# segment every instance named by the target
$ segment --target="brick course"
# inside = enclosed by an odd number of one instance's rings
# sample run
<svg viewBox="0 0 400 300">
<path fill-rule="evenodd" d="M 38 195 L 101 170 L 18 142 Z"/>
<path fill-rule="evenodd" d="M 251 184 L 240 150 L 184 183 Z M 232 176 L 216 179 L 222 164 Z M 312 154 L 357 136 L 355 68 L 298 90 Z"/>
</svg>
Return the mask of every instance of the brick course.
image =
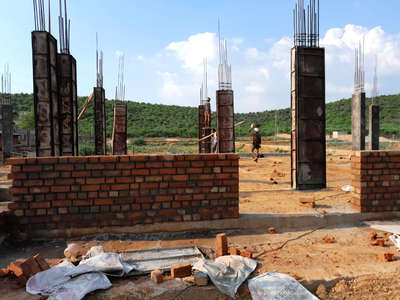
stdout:
<svg viewBox="0 0 400 300">
<path fill-rule="evenodd" d="M 351 203 L 353 207 L 362 212 L 400 211 L 400 151 L 353 151 L 351 159 L 351 180 L 353 188 Z"/>
<path fill-rule="evenodd" d="M 9 190 L 13 200 L 9 207 L 20 222 L 27 230 L 58 229 L 115 226 L 129 226 L 137 224 L 147 224 L 165 222 L 197 221 L 239 217 L 238 196 L 239 175 L 238 170 L 238 154 L 203 154 L 201 155 L 157 155 L 66 157 L 15 158 L 8 159 L 7 163 L 12 166 L 9 178 L 14 180 L 12 186 Z"/>
</svg>

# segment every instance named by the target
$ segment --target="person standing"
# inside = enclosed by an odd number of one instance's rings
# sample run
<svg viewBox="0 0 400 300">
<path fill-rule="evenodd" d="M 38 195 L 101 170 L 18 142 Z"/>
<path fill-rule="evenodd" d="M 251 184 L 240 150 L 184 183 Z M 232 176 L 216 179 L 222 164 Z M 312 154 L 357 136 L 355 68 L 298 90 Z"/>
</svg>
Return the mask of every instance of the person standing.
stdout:
<svg viewBox="0 0 400 300">
<path fill-rule="evenodd" d="M 212 141 L 212 153 L 218 153 L 218 140 L 217 133 L 215 128 L 212 128 L 212 137 L 211 135 Z"/>
<path fill-rule="evenodd" d="M 257 125 L 251 124 L 251 126 L 249 129 L 249 133 L 253 138 L 251 154 L 254 161 L 257 162 L 258 162 L 259 154 L 259 150 L 261 147 L 261 135 L 259 131 L 259 127 L 261 126 Z"/>
</svg>

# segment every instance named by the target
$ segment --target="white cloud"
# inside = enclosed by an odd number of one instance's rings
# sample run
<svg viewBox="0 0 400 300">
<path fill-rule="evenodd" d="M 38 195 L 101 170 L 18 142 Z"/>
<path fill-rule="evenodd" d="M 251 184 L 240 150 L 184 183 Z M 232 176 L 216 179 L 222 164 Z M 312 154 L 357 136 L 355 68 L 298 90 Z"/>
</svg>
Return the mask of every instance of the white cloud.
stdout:
<svg viewBox="0 0 400 300">
<path fill-rule="evenodd" d="M 290 106 L 290 53 L 293 43 L 291 37 L 284 37 L 275 41 L 267 39 L 262 41 L 259 47 L 248 43 L 245 39 L 236 37 L 228 40 L 228 58 L 232 67 L 233 89 L 235 93 L 235 111 L 239 112 L 260 111 L 277 108 L 285 108 Z M 372 77 L 375 52 L 379 54 L 379 90 L 384 93 L 381 87 L 386 82 L 393 82 L 387 77 L 400 76 L 400 34 L 388 34 L 380 27 L 369 29 L 361 26 L 347 25 L 345 27 L 329 29 L 321 39 L 321 46 L 325 48 L 326 54 L 326 97 L 328 101 L 351 97 L 353 90 L 354 58 L 354 47 L 357 41 L 365 35 L 366 71 L 366 89 L 368 94 Z M 201 84 L 203 67 L 203 57 L 208 56 L 209 95 L 215 106 L 215 90 L 218 84 L 217 79 L 217 34 L 205 32 L 189 36 L 185 41 L 171 42 L 160 54 L 160 62 L 168 61 L 168 65 L 164 65 L 164 71 L 159 73 L 161 84 L 158 90 L 161 103 L 184 105 L 197 105 L 199 100 L 199 89 Z"/>
<path fill-rule="evenodd" d="M 265 89 L 264 86 L 258 83 L 254 82 L 251 83 L 251 84 L 246 87 L 246 91 L 252 93 L 259 94 L 264 93 Z"/>
<path fill-rule="evenodd" d="M 206 32 L 190 36 L 186 41 L 175 42 L 171 42 L 166 48 L 166 50 L 172 53 L 180 60 L 185 64 L 183 66 L 193 72 L 201 73 L 203 69 L 203 60 L 206 56 L 209 62 L 214 60 L 216 56 L 216 45 L 217 45 L 215 33 Z"/>
<path fill-rule="evenodd" d="M 118 58 L 119 57 L 123 55 L 125 53 L 121 52 L 123 51 L 117 50 L 116 49 L 115 54 Z"/>
<path fill-rule="evenodd" d="M 139 61 L 144 61 L 144 57 L 140 55 L 135 58 Z"/>
</svg>

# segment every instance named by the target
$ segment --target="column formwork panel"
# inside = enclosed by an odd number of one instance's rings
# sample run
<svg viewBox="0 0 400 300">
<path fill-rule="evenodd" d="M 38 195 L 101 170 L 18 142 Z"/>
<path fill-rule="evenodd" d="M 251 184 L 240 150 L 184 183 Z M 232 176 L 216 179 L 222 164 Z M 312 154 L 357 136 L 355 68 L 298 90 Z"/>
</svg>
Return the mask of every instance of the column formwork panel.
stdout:
<svg viewBox="0 0 400 300">
<path fill-rule="evenodd" d="M 379 105 L 371 104 L 369 107 L 369 134 L 370 138 L 369 145 L 369 150 L 379 150 L 379 146 L 380 126 L 380 109 Z"/>
<path fill-rule="evenodd" d="M 94 94 L 94 120 L 95 142 L 95 155 L 106 155 L 106 119 L 105 96 L 105 92 L 104 88 L 100 87 L 96 87 L 93 92 Z"/>
<path fill-rule="evenodd" d="M 35 113 L 35 135 L 36 139 L 35 143 L 36 153 L 36 157 L 47 156 L 60 156 L 60 132 L 59 107 L 58 87 L 57 78 L 57 40 L 49 33 L 45 31 L 33 31 L 31 35 L 32 43 L 33 82 L 34 111 Z"/>
<path fill-rule="evenodd" d="M 218 147 L 219 153 L 235 153 L 235 139 L 234 116 L 234 95 L 232 90 L 216 90 L 217 121 L 217 125 Z"/>
<path fill-rule="evenodd" d="M 316 189 L 321 189 L 326 187 L 326 151 L 325 120 L 325 52 L 323 48 L 307 47 L 294 47 L 291 51 L 291 131 L 291 187 L 299 190 Z"/>
<path fill-rule="evenodd" d="M 59 97 L 59 106 L 61 129 L 60 133 L 61 139 L 61 156 L 74 156 L 78 155 L 78 124 L 77 120 L 78 112 L 77 89 L 76 72 L 76 60 L 71 54 L 57 54 L 58 83 Z"/>
<path fill-rule="evenodd" d="M 127 155 L 127 104 L 118 101 L 114 103 L 114 120 L 113 124 L 112 145 L 112 155 Z"/>
<path fill-rule="evenodd" d="M 355 151 L 365 150 L 365 119 L 366 121 L 365 114 L 365 93 L 356 93 L 352 95 L 352 150 Z"/>
</svg>

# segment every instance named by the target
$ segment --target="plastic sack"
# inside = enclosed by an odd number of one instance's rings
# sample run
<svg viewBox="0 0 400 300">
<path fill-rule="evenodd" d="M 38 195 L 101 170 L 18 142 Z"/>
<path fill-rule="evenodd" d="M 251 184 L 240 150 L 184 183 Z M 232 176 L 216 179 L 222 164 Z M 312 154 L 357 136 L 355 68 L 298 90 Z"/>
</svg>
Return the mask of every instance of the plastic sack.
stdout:
<svg viewBox="0 0 400 300">
<path fill-rule="evenodd" d="M 207 274 L 215 286 L 223 293 L 233 298 L 235 298 L 236 293 L 241 284 L 242 284 L 255 269 L 257 265 L 257 261 L 240 256 L 233 255 L 231 256 L 224 256 L 218 257 L 215 261 L 202 259 L 194 264 L 193 268 Z"/>
<path fill-rule="evenodd" d="M 398 249 L 400 252 L 400 235 L 396 234 L 391 234 L 393 235 L 389 236 L 389 238 L 392 242 Z"/>
<path fill-rule="evenodd" d="M 64 260 L 61 264 L 44 271 L 38 273 L 29 278 L 26 285 L 26 291 L 31 294 L 50 295 L 48 299 L 67 300 L 78 300 L 83 298 L 89 292 L 99 289 L 108 289 L 112 284 L 104 274 L 100 273 L 91 273 L 82 275 L 72 279 L 68 276 L 66 274 L 76 268 L 73 264 L 66 260 Z"/>
<path fill-rule="evenodd" d="M 263 300 L 267 299 L 282 300 L 318 300 L 318 298 L 313 295 L 306 289 L 296 280 L 293 277 L 275 272 L 270 272 L 258 276 L 249 280 L 248 283 L 248 287 L 253 300 Z"/>
</svg>

